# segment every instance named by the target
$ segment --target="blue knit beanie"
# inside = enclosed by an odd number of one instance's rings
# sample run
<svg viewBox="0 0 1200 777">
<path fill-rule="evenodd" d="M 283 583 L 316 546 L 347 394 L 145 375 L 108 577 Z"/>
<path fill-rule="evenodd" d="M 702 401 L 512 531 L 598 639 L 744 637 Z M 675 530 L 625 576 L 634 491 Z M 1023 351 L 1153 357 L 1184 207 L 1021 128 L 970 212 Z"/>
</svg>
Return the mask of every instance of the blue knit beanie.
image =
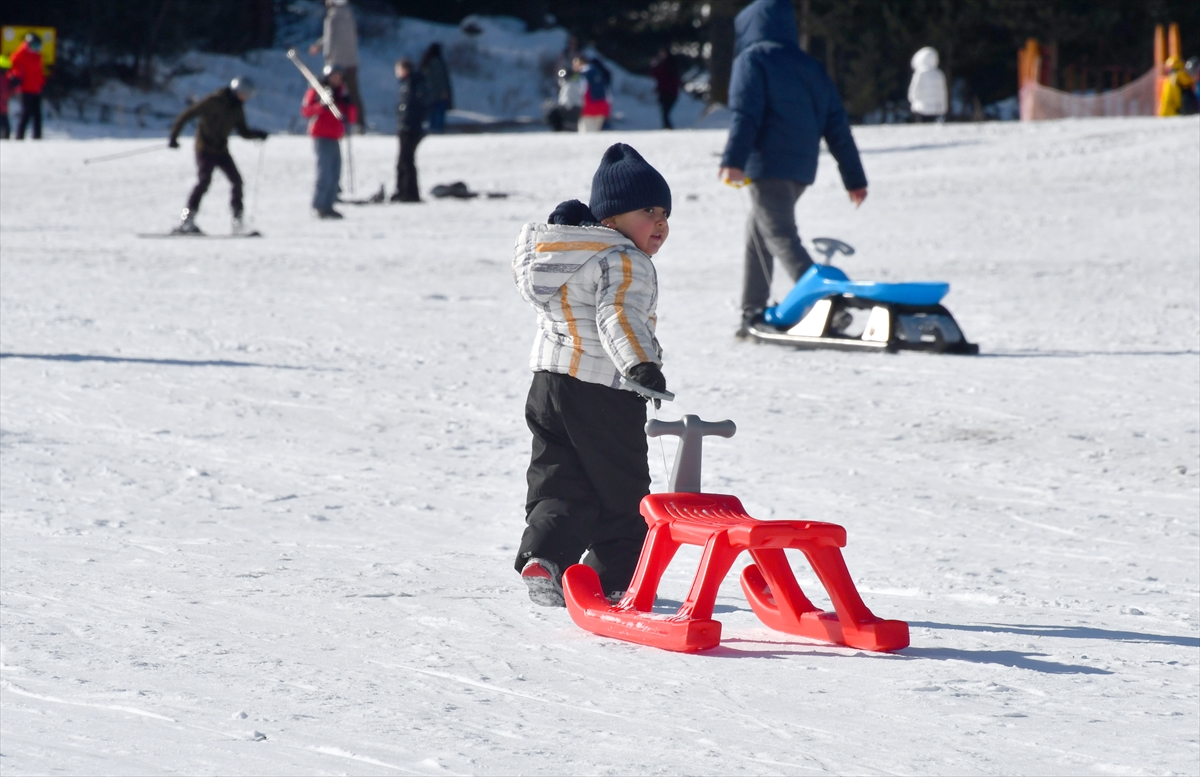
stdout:
<svg viewBox="0 0 1200 777">
<path fill-rule="evenodd" d="M 650 207 L 662 207 L 669 213 L 671 209 L 671 194 L 669 186 L 661 174 L 646 162 L 636 150 L 627 144 L 617 143 L 607 149 L 593 178 L 589 207 L 597 219 L 602 220 L 611 216 Z"/>
</svg>

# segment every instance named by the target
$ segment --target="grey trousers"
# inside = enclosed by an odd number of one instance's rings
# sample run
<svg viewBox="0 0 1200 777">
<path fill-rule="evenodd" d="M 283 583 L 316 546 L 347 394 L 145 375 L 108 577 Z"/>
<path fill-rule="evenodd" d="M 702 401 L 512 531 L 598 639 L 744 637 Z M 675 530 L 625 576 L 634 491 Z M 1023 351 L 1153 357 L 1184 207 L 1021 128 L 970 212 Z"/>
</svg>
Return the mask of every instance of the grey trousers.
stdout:
<svg viewBox="0 0 1200 777">
<path fill-rule="evenodd" d="M 317 160 L 317 176 L 312 204 L 313 209 L 322 212 L 331 210 L 336 200 L 341 170 L 341 160 L 340 149 L 338 140 L 318 137 L 313 139 Z"/>
<path fill-rule="evenodd" d="M 767 307 L 771 289 L 775 258 L 779 259 L 794 282 L 814 263 L 800 241 L 795 216 L 795 205 L 808 185 L 796 181 L 784 179 L 754 180 L 749 187 L 752 203 L 750 215 L 747 222 L 742 307 L 744 314 L 755 315 Z"/>
</svg>

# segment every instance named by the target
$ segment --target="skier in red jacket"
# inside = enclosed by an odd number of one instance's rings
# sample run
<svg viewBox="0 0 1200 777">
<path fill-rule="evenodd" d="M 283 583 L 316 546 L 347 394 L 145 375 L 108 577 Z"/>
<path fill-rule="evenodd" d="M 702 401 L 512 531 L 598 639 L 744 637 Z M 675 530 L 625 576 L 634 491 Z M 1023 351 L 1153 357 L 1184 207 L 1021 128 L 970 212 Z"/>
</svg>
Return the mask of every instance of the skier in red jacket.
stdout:
<svg viewBox="0 0 1200 777">
<path fill-rule="evenodd" d="M 45 78 L 42 53 L 42 38 L 34 32 L 28 32 L 24 41 L 14 52 L 11 58 L 12 64 L 12 77 L 20 80 L 17 89 L 21 95 L 22 111 L 16 134 L 16 139 L 24 139 L 26 128 L 32 122 L 32 139 L 42 139 L 41 93 L 45 83 Z"/>
<path fill-rule="evenodd" d="M 307 90 L 302 101 L 301 114 L 309 119 L 308 132 L 313 138 L 317 161 L 317 176 L 312 206 L 315 217 L 326 219 L 340 219 L 343 215 L 333 208 L 337 195 L 341 169 L 341 158 L 339 141 L 346 133 L 346 123 L 356 122 L 357 112 L 352 100 L 344 88 L 344 77 L 341 67 L 336 65 L 326 65 L 322 83 L 345 120 L 339 120 L 312 87 Z"/>
</svg>

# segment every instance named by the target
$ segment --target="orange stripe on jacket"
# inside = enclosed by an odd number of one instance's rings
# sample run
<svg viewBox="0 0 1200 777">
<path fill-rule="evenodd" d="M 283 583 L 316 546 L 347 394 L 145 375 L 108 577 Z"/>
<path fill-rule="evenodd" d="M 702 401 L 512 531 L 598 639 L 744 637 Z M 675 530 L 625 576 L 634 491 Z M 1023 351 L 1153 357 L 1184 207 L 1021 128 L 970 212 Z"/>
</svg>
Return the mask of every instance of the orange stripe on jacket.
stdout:
<svg viewBox="0 0 1200 777">
<path fill-rule="evenodd" d="M 574 346 L 568 373 L 571 377 L 576 377 L 583 352 L 582 341 L 578 331 L 577 323 L 567 297 L 567 286 L 563 284 L 561 292 L 561 305 L 564 315 Z"/>
<path fill-rule="evenodd" d="M 599 251 L 609 248 L 611 244 L 600 242 L 572 241 L 566 241 L 562 242 L 544 242 L 535 244 L 535 251 L 541 253 L 550 252 L 584 250 Z"/>
<path fill-rule="evenodd" d="M 626 293 L 632 282 L 632 263 L 627 254 L 620 252 L 623 279 L 616 294 L 614 302 L 619 324 L 631 344 L 640 363 L 651 361 L 638 341 L 626 315 L 624 302 Z M 565 298 L 565 286 L 564 288 L 564 300 Z"/>
</svg>

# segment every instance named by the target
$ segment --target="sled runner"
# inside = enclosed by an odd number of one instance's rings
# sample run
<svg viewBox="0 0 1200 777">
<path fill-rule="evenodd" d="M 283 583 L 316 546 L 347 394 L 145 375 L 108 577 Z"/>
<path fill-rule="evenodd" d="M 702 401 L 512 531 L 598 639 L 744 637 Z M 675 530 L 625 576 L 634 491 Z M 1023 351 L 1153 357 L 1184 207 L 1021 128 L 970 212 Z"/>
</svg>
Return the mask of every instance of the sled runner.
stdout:
<svg viewBox="0 0 1200 777">
<path fill-rule="evenodd" d="M 753 611 L 765 625 L 783 632 L 872 651 L 896 651 L 909 645 L 908 625 L 903 621 L 877 619 L 861 600 L 839 550 L 846 544 L 846 531 L 839 525 L 813 521 L 760 521 L 749 516 L 736 496 L 700 492 L 702 437 L 712 434 L 731 438 L 737 429 L 731 420 L 712 424 L 688 414 L 679 422 L 648 421 L 646 429 L 648 436 L 678 435 L 681 439 L 669 485 L 672 492 L 645 496 L 640 510 L 650 528 L 631 585 L 617 605 L 609 604 L 594 568 L 579 563 L 568 568 L 561 579 L 568 612 L 578 626 L 600 635 L 674 651 L 693 652 L 719 646 L 722 623 L 711 618 L 719 586 L 739 554 L 747 550 L 755 562 L 744 568 L 740 583 Z M 696 576 L 684 603 L 673 616 L 651 612 L 661 577 L 681 544 L 699 545 L 704 548 Z M 802 551 L 828 593 L 835 612 L 820 611 L 802 592 L 783 551 L 788 547 Z"/>
<path fill-rule="evenodd" d="M 747 327 L 749 335 L 759 341 L 809 348 L 886 351 L 911 350 L 966 354 L 978 354 L 978 345 L 968 342 L 951 314 L 940 302 L 949 290 L 949 283 L 939 282 L 897 283 L 856 282 L 829 262 L 836 253 L 853 254 L 855 249 L 841 241 L 829 238 L 815 238 L 814 249 L 826 257 L 826 264 L 814 264 L 799 280 L 784 301 L 768 309 Z"/>
</svg>

